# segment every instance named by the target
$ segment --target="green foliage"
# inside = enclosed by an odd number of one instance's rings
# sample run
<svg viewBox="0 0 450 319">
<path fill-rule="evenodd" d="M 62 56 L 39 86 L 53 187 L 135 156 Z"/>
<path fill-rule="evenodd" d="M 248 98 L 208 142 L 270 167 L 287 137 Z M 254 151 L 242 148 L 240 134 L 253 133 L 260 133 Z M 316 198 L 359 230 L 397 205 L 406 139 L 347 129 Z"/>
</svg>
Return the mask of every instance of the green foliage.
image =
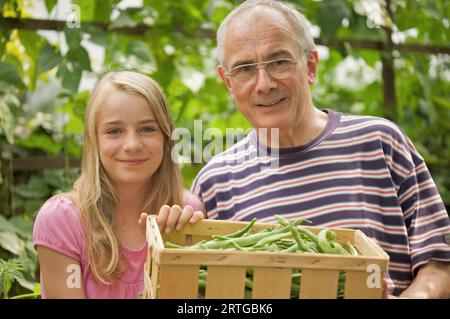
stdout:
<svg viewBox="0 0 450 319">
<path fill-rule="evenodd" d="M 36 297 L 40 295 L 40 285 L 37 283 L 30 282 L 23 277 L 22 271 L 24 270 L 23 261 L 16 259 L 11 259 L 7 261 L 0 259 L 0 290 L 4 299 L 8 298 L 8 294 L 12 287 L 13 283 L 17 281 L 22 287 L 34 292 L 31 294 L 27 294 L 23 296 L 17 296 L 13 299 L 18 299 L 26 297 L 30 298 L 32 297 Z"/>
</svg>

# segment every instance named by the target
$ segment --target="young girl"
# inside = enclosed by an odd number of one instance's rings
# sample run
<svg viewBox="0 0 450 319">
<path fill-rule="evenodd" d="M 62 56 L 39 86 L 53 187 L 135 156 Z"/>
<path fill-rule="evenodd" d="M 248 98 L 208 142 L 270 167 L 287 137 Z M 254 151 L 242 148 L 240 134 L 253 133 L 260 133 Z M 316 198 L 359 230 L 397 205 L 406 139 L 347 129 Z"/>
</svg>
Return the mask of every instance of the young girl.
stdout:
<svg viewBox="0 0 450 319">
<path fill-rule="evenodd" d="M 98 83 L 91 94 L 85 113 L 84 144 L 81 175 L 70 192 L 52 197 L 41 208 L 36 219 L 33 232 L 33 240 L 40 261 L 42 298 L 139 298 L 144 289 L 143 282 L 143 267 L 146 260 L 147 250 L 144 227 L 142 222 L 147 215 L 141 212 L 158 213 L 158 221 L 161 231 L 170 232 L 175 229 L 181 229 L 186 222 L 193 223 L 203 218 L 201 202 L 191 194 L 182 191 L 179 168 L 171 158 L 171 151 L 174 144 L 170 137 L 173 129 L 165 96 L 160 88 L 152 79 L 137 73 L 124 71 L 105 75 Z"/>
</svg>

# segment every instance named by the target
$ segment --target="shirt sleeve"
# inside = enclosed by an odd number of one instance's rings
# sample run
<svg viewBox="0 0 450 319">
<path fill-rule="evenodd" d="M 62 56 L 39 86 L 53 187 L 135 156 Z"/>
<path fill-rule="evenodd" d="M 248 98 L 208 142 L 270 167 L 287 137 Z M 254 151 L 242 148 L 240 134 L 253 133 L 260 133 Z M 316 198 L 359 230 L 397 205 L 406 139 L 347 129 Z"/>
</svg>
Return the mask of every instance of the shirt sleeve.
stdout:
<svg viewBox="0 0 450 319">
<path fill-rule="evenodd" d="M 414 167 L 408 174 L 400 186 L 399 191 L 398 198 L 403 211 L 409 239 L 410 257 L 413 272 L 415 276 L 419 267 L 433 259 L 440 261 L 450 262 L 450 243 L 447 239 L 450 233 L 450 220 L 443 201 L 424 161 L 417 152 L 414 147 L 410 145 Z"/>
<path fill-rule="evenodd" d="M 34 224 L 33 233 L 33 243 L 35 247 L 39 245 L 49 248 L 81 262 L 82 256 L 82 250 L 85 239 L 80 217 L 77 209 L 69 200 L 61 196 L 57 196 L 49 199 L 42 207 L 38 213 Z"/>
</svg>

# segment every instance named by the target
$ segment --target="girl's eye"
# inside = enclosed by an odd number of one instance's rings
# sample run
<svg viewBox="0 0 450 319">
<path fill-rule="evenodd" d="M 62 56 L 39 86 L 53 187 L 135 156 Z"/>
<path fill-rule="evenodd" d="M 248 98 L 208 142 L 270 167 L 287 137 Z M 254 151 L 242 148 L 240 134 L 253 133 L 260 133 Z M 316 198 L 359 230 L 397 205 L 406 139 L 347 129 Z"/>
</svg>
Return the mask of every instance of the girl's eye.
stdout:
<svg viewBox="0 0 450 319">
<path fill-rule="evenodd" d="M 111 129 L 107 131 L 107 134 L 112 135 L 116 135 L 121 133 L 121 130 L 119 129 Z"/>
<path fill-rule="evenodd" d="M 154 131 L 155 131 L 155 129 L 151 127 L 145 127 L 140 130 L 144 133 L 150 133 Z"/>
</svg>

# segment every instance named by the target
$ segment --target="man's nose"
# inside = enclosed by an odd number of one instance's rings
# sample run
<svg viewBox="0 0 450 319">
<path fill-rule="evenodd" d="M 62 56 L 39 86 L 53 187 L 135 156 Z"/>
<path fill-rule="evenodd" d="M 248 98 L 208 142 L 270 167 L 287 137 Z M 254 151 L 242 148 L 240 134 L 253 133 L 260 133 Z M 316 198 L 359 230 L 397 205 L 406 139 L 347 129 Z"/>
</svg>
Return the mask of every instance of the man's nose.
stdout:
<svg viewBox="0 0 450 319">
<path fill-rule="evenodd" d="M 257 71 L 256 78 L 256 90 L 259 92 L 263 93 L 267 93 L 272 89 L 277 87 L 277 82 L 269 73 L 264 67 L 259 67 Z"/>
</svg>

